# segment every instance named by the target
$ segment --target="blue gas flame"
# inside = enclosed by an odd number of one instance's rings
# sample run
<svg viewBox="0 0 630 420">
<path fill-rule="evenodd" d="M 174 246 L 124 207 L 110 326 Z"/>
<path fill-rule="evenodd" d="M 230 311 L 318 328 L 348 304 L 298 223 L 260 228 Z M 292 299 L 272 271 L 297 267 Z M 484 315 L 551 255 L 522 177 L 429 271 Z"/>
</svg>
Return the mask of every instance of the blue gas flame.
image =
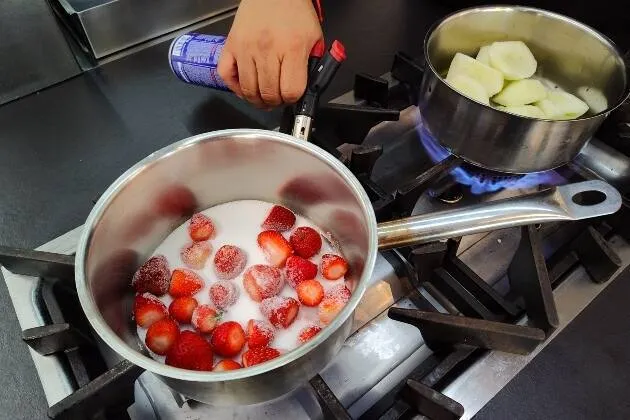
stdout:
<svg viewBox="0 0 630 420">
<path fill-rule="evenodd" d="M 501 174 L 498 176 L 485 176 L 475 173 L 467 171 L 465 167 L 460 166 L 453 169 L 451 173 L 457 183 L 469 186 L 472 193 L 477 195 L 481 194 L 494 192 L 504 189 L 524 189 L 534 187 L 540 185 L 558 185 L 566 183 L 566 179 L 553 170 L 531 173 L 523 175 L 511 175 Z M 421 121 L 418 122 L 418 129 L 421 143 L 434 163 L 440 162 L 450 156 L 450 152 L 439 144 Z"/>
</svg>

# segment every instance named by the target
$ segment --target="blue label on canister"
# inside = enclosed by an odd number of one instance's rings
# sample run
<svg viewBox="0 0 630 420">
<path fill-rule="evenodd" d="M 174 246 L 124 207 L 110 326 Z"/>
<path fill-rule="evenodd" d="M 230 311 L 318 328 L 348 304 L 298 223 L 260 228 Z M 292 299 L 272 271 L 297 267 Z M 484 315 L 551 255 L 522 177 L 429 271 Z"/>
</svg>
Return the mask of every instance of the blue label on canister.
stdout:
<svg viewBox="0 0 630 420">
<path fill-rule="evenodd" d="M 211 35 L 195 33 L 189 33 L 175 38 L 171 44 L 169 51 L 169 62 L 172 70 L 177 77 L 185 82 L 217 89 L 228 90 L 227 86 L 218 74 L 217 69 L 218 64 L 226 39 L 224 36 Z"/>
</svg>

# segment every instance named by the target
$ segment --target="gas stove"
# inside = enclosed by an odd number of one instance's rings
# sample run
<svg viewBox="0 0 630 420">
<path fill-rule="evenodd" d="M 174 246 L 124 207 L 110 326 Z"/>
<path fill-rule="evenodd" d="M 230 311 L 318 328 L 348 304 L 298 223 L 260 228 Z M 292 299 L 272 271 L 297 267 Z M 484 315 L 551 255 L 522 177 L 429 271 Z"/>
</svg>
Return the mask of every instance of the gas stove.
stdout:
<svg viewBox="0 0 630 420">
<path fill-rule="evenodd" d="M 630 264 L 630 233 L 622 221 L 628 214 L 627 202 L 616 215 L 584 222 L 547 224 L 494 231 L 380 253 L 367 292 L 356 310 L 354 331 L 333 361 L 319 374 L 290 395 L 263 404 L 230 408 L 207 406 L 173 392 L 153 375 L 121 359 L 92 333 L 80 307 L 73 284 L 73 258 L 81 226 L 33 251 L 0 247 L 2 272 L 50 407 L 49 416 L 56 419 L 83 418 L 177 419 L 216 418 L 336 418 L 392 419 L 422 416 L 434 419 L 469 418 L 473 416 Z M 573 163 L 553 171 L 523 176 L 487 172 L 475 168 L 441 148 L 423 126 L 414 95 L 421 80 L 422 65 L 404 54 L 396 54 L 391 73 L 378 77 L 357 74 L 354 90 L 321 107 L 312 140 L 348 165 L 368 192 L 379 221 L 514 196 L 573 181 L 603 178 L 624 191 L 630 165 L 626 156 L 594 138 Z M 280 130 L 290 130 L 291 113 L 287 112 Z"/>
</svg>

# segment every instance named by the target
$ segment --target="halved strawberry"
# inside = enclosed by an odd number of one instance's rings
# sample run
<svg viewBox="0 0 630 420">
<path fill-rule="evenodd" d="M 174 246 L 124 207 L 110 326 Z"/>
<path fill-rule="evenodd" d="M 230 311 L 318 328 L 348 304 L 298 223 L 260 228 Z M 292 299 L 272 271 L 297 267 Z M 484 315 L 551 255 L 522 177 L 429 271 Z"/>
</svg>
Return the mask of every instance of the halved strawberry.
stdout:
<svg viewBox="0 0 630 420">
<path fill-rule="evenodd" d="M 174 344 L 167 353 L 165 363 L 168 365 L 180 368 L 201 371 L 211 371 L 213 364 L 213 353 L 210 343 L 197 333 L 187 330 L 181 332 Z"/>
<path fill-rule="evenodd" d="M 298 284 L 305 280 L 316 278 L 318 269 L 317 265 L 306 259 L 299 256 L 293 255 L 286 260 L 285 277 L 287 282 L 291 287 L 296 288 Z"/>
<path fill-rule="evenodd" d="M 280 296 L 273 296 L 262 301 L 260 308 L 263 315 L 277 328 L 287 328 L 294 322 L 299 310 L 299 305 L 298 301 L 290 297 Z"/>
<path fill-rule="evenodd" d="M 260 302 L 264 299 L 277 295 L 281 290 L 284 283 L 281 272 L 278 268 L 260 264 L 252 266 L 246 270 L 243 279 L 243 286 L 250 297 L 256 302 Z"/>
<path fill-rule="evenodd" d="M 194 310 L 191 318 L 191 322 L 194 327 L 201 333 L 208 333 L 212 332 L 215 328 L 220 318 L 220 317 L 216 310 L 210 305 L 199 305 Z"/>
<path fill-rule="evenodd" d="M 247 256 L 241 248 L 231 245 L 225 245 L 220 247 L 216 253 L 214 259 L 214 266 L 215 272 L 218 278 L 224 280 L 228 280 L 233 279 L 241 273 L 245 267 L 247 260 Z"/>
<path fill-rule="evenodd" d="M 324 297 L 324 289 L 322 285 L 315 279 L 307 280 L 300 283 L 296 288 L 297 294 L 299 300 L 303 305 L 312 307 L 316 306 L 321 302 Z"/>
<path fill-rule="evenodd" d="M 271 360 L 280 356 L 280 352 L 276 349 L 269 347 L 255 347 L 244 352 L 242 356 L 242 363 L 243 367 L 250 367 Z"/>
<path fill-rule="evenodd" d="M 193 241 L 205 241 L 214 237 L 215 231 L 215 227 L 211 219 L 205 215 L 201 213 L 195 213 L 190 220 L 190 223 L 188 227 L 189 235 Z"/>
<path fill-rule="evenodd" d="M 337 299 L 345 303 L 351 298 L 352 292 L 347 288 L 345 284 L 337 284 L 332 287 L 325 292 L 325 297 L 330 298 Z"/>
<path fill-rule="evenodd" d="M 265 346 L 268 346 L 273 339 L 275 334 L 275 331 L 272 325 L 268 321 L 251 319 L 248 321 L 246 333 L 247 339 L 247 343 L 249 348 Z"/>
<path fill-rule="evenodd" d="M 204 285 L 203 279 L 193 271 L 188 269 L 176 269 L 172 272 L 169 293 L 172 297 L 191 296 L 200 291 Z"/>
<path fill-rule="evenodd" d="M 324 254 L 322 257 L 321 266 L 321 270 L 323 277 L 329 280 L 336 280 L 344 276 L 348 270 L 348 264 L 346 260 L 342 257 L 334 254 Z"/>
<path fill-rule="evenodd" d="M 244 330 L 238 322 L 232 321 L 228 321 L 218 325 L 212 334 L 211 343 L 215 353 L 224 357 L 232 357 L 238 354 L 244 346 L 246 339 Z"/>
<path fill-rule="evenodd" d="M 190 323 L 194 309 L 198 306 L 198 302 L 195 298 L 188 296 L 185 296 L 174 299 L 169 306 L 169 313 L 172 318 L 179 322 L 184 323 Z"/>
<path fill-rule="evenodd" d="M 324 298 L 319 305 L 318 314 L 320 320 L 324 325 L 328 325 L 337 315 L 340 312 L 351 297 L 351 292 L 344 284 L 340 284 L 333 287 L 326 292 Z"/>
<path fill-rule="evenodd" d="M 178 338 L 180 331 L 177 323 L 173 320 L 169 318 L 164 318 L 158 321 L 157 321 L 150 326 L 145 337 L 145 343 L 150 350 L 159 355 L 165 355 Z"/>
<path fill-rule="evenodd" d="M 132 285 L 137 293 L 149 292 L 157 296 L 162 296 L 168 291 L 169 287 L 170 276 L 171 276 L 169 264 L 165 256 L 161 255 L 157 255 L 150 258 L 142 265 L 138 269 L 133 276 Z"/>
<path fill-rule="evenodd" d="M 206 262 L 210 255 L 212 251 L 212 247 L 210 243 L 206 241 L 200 242 L 193 242 L 183 248 L 180 253 L 180 256 L 185 265 L 191 268 L 196 269 L 201 269 L 205 266 Z"/>
<path fill-rule="evenodd" d="M 234 283 L 227 280 L 221 280 L 211 285 L 209 293 L 212 301 L 217 308 L 225 310 L 227 308 L 232 305 L 237 301 L 239 295 L 239 291 Z"/>
<path fill-rule="evenodd" d="M 166 306 L 155 296 L 149 293 L 143 293 L 145 294 L 135 296 L 134 305 L 134 317 L 136 322 L 140 327 L 147 328 L 155 322 L 168 316 L 168 312 Z"/>
<path fill-rule="evenodd" d="M 320 251 L 322 244 L 322 240 L 320 234 L 315 230 L 309 227 L 298 227 L 291 235 L 289 239 L 290 244 L 296 254 L 304 258 L 309 258 L 315 255 Z"/>
<path fill-rule="evenodd" d="M 314 325 L 312 325 L 301 330 L 298 337 L 298 341 L 302 344 L 308 341 L 321 331 L 321 327 Z"/>
<path fill-rule="evenodd" d="M 214 366 L 213 371 L 216 372 L 230 371 L 232 370 L 241 369 L 242 367 L 239 363 L 231 359 L 223 359 Z"/>
<path fill-rule="evenodd" d="M 288 257 L 293 254 L 293 250 L 287 240 L 278 231 L 268 230 L 260 233 L 257 238 L 257 241 L 264 254 L 267 261 L 274 267 L 283 267 Z"/>
<path fill-rule="evenodd" d="M 265 220 L 262 224 L 261 227 L 266 230 L 285 231 L 290 230 L 293 226 L 295 224 L 296 218 L 295 214 L 290 210 L 282 206 L 274 205 Z"/>
</svg>

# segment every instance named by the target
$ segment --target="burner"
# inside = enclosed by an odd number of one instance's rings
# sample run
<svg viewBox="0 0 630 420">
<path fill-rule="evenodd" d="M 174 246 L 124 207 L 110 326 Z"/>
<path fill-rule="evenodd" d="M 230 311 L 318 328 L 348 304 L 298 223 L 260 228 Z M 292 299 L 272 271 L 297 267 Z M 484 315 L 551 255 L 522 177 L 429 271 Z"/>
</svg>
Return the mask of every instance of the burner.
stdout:
<svg viewBox="0 0 630 420">
<path fill-rule="evenodd" d="M 465 163 L 452 169 L 451 174 L 457 183 L 469 186 L 472 193 L 476 195 L 494 192 L 504 189 L 524 189 L 534 187 L 541 185 L 558 185 L 568 182 L 554 170 L 525 174 L 512 174 L 493 171 L 479 168 L 467 163 Z M 419 118 L 417 126 L 421 143 L 429 156 L 434 163 L 441 162 L 452 154 L 439 144 Z"/>
</svg>

